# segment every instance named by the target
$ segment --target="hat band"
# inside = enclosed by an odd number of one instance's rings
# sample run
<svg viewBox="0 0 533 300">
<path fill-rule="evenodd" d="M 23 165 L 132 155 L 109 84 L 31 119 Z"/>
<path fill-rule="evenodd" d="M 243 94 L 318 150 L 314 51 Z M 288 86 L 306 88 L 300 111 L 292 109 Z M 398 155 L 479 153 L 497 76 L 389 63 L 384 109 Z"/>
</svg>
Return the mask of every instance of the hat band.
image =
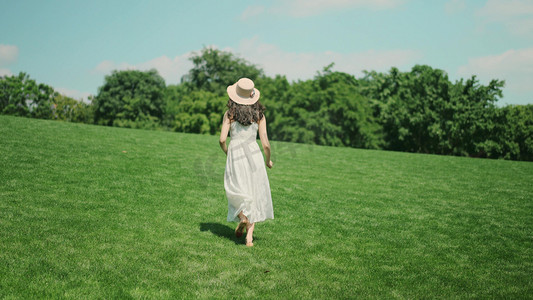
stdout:
<svg viewBox="0 0 533 300">
<path fill-rule="evenodd" d="M 238 86 L 236 88 L 236 93 L 239 97 L 244 98 L 252 98 L 255 93 L 253 89 L 252 90 L 248 90 L 242 89 Z"/>
</svg>

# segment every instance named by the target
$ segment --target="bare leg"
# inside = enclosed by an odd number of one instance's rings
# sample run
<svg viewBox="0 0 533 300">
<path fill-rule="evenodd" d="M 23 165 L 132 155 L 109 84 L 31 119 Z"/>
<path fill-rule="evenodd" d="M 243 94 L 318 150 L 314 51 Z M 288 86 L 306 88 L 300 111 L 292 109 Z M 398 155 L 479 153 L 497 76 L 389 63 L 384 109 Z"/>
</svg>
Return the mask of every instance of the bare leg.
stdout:
<svg viewBox="0 0 533 300">
<path fill-rule="evenodd" d="M 251 247 L 253 246 L 253 233 L 255 225 L 255 223 L 251 224 L 248 223 L 246 227 L 247 231 L 246 238 L 246 246 Z"/>
<path fill-rule="evenodd" d="M 246 223 L 248 223 L 248 219 L 247 218 L 243 213 L 242 210 L 238 215 L 241 221 L 241 222 Z"/>
<path fill-rule="evenodd" d="M 237 238 L 240 238 L 243 234 L 244 229 L 246 228 L 249 222 L 248 221 L 247 217 L 241 211 L 239 214 L 240 222 L 237 227 L 235 231 L 235 234 Z"/>
</svg>

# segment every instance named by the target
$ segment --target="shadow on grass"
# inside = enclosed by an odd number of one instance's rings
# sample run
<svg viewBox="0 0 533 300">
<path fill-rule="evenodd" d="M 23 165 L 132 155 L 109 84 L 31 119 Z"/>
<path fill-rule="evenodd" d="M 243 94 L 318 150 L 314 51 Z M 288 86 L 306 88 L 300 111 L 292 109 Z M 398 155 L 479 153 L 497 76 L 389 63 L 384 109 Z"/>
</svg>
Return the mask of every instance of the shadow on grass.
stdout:
<svg viewBox="0 0 533 300">
<path fill-rule="evenodd" d="M 230 240 L 234 242 L 236 244 L 242 244 L 242 238 L 236 238 L 235 235 L 235 229 L 230 227 L 226 225 L 223 225 L 219 223 L 200 223 L 200 231 L 209 231 L 213 234 Z"/>
<path fill-rule="evenodd" d="M 211 233 L 220 237 L 225 238 L 232 241 L 236 244 L 242 245 L 244 242 L 245 233 L 242 238 L 236 238 L 235 235 L 235 228 L 232 228 L 226 225 L 225 225 L 218 223 L 200 223 L 200 231 L 210 231 Z M 258 240 L 256 236 L 254 235 L 254 240 Z"/>
</svg>

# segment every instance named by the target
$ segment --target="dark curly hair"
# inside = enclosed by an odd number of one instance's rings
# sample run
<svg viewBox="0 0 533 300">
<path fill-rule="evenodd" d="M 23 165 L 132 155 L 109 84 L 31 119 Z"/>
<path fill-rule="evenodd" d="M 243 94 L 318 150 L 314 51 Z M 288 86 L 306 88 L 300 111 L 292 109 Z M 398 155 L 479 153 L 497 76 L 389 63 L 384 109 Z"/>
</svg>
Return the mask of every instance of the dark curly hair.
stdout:
<svg viewBox="0 0 533 300">
<path fill-rule="evenodd" d="M 262 119 L 264 115 L 265 108 L 259 101 L 259 100 L 255 103 L 251 105 L 245 105 L 239 104 L 230 99 L 229 98 L 227 105 L 228 109 L 227 113 L 227 117 L 232 121 L 236 121 L 246 126 L 251 124 L 252 122 L 256 122 L 256 123 Z"/>
</svg>

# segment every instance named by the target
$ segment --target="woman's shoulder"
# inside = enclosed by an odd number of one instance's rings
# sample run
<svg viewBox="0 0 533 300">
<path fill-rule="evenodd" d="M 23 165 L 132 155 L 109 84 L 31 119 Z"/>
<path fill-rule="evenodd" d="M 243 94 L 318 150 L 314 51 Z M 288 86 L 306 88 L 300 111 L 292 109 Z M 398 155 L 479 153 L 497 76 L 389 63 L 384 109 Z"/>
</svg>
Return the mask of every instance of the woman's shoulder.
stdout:
<svg viewBox="0 0 533 300">
<path fill-rule="evenodd" d="M 228 111 L 227 109 L 224 113 L 223 118 L 223 122 L 227 122 L 232 123 L 232 120 L 229 118 Z"/>
</svg>

